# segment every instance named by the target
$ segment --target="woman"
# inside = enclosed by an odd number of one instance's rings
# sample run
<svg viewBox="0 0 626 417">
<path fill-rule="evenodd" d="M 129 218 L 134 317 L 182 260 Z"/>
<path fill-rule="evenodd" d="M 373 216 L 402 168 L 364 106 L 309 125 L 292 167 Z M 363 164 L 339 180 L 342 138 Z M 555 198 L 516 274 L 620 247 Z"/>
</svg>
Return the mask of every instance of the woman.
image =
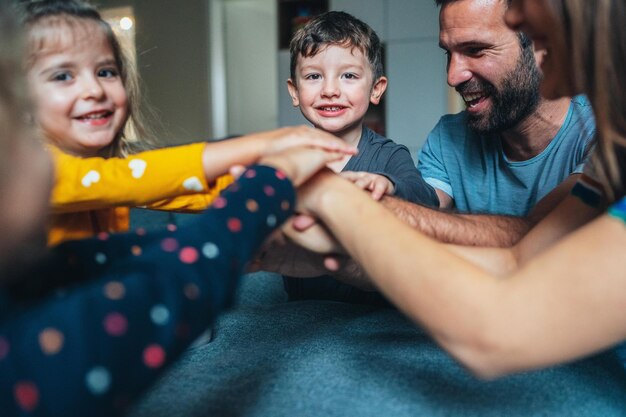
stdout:
<svg viewBox="0 0 626 417">
<path fill-rule="evenodd" d="M 626 339 L 626 321 L 623 316 L 626 303 L 626 261 L 622 256 L 626 243 L 626 202 L 624 198 L 626 174 L 626 51 L 625 2 L 606 0 L 513 0 L 505 18 L 510 27 L 527 33 L 547 53 L 543 66 L 542 93 L 547 99 L 584 93 L 588 95 L 597 117 L 597 145 L 587 174 L 563 202 L 513 249 L 473 248 L 444 246 L 408 227 L 354 186 L 327 172 L 318 174 L 299 194 L 300 210 L 320 219 L 349 254 L 360 264 L 376 286 L 404 312 L 427 329 L 438 342 L 456 358 L 478 375 L 489 378 L 516 371 L 543 367 L 572 360 L 618 344 Z M 297 219 L 294 223 L 302 233 L 288 232 L 298 242 L 312 249 L 327 250 L 328 244 L 318 227 L 305 230 Z"/>
</svg>

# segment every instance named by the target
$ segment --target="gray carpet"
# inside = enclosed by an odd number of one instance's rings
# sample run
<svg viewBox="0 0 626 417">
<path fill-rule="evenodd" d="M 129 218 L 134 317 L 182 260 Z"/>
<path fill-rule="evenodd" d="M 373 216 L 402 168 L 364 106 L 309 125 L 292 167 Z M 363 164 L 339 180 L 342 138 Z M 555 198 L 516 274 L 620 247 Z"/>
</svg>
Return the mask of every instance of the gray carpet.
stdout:
<svg viewBox="0 0 626 417">
<path fill-rule="evenodd" d="M 239 305 L 221 317 L 213 330 L 213 340 L 190 350 L 141 401 L 132 413 L 132 417 L 185 416 L 505 416 L 626 416 L 626 374 L 613 353 L 607 353 L 568 365 L 509 377 L 491 382 L 483 382 L 474 378 L 458 365 L 422 332 L 395 310 L 323 301 L 286 302 L 280 280 L 275 276 L 257 274 L 246 277 L 239 293 Z"/>
</svg>

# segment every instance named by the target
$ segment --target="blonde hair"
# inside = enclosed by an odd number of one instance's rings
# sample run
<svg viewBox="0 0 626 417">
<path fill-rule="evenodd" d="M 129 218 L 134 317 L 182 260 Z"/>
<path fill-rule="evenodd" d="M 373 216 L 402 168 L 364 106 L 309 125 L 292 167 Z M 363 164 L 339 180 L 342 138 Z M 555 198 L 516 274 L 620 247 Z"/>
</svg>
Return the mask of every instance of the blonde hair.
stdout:
<svg viewBox="0 0 626 417">
<path fill-rule="evenodd" d="M 108 23 L 102 19 L 96 8 L 85 2 L 78 0 L 34 0 L 25 2 L 21 6 L 22 21 L 26 30 L 26 65 L 27 69 L 31 68 L 45 48 L 55 41 L 54 37 L 50 39 L 48 35 L 50 30 L 68 29 L 74 31 L 86 22 L 95 22 L 102 30 L 111 47 L 128 99 L 128 116 L 123 127 L 109 146 L 100 152 L 101 156 L 107 157 L 116 156 L 124 156 L 142 150 L 155 147 L 154 136 L 145 121 L 146 117 L 140 105 L 140 82 L 138 72 L 133 60 L 128 55 L 128 51 L 122 47 L 117 37 Z"/>
<path fill-rule="evenodd" d="M 622 0 L 551 0 L 555 10 L 560 15 L 571 55 L 570 67 L 572 68 L 574 88 L 585 93 L 593 106 L 597 126 L 595 151 L 592 156 L 592 163 L 598 180 L 603 183 L 608 199 L 612 201 L 626 194 L 626 24 L 626 2 Z"/>
</svg>

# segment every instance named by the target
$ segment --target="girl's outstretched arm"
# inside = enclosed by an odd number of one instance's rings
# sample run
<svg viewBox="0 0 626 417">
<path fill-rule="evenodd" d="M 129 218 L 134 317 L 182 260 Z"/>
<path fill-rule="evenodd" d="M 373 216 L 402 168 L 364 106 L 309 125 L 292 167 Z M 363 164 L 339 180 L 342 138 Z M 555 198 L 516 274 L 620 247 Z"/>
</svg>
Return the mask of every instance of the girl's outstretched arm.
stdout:
<svg viewBox="0 0 626 417">
<path fill-rule="evenodd" d="M 270 131 L 255 133 L 236 138 L 215 142 L 208 142 L 203 154 L 203 162 L 206 178 L 214 178 L 229 172 L 230 168 L 235 165 L 247 165 L 257 162 L 260 158 L 281 152 L 296 147 L 305 147 L 322 149 L 327 151 L 345 154 L 356 154 L 356 148 L 350 146 L 342 140 L 326 132 L 306 126 L 298 126 L 296 127 L 286 127 Z"/>
<path fill-rule="evenodd" d="M 98 157 L 84 158 L 69 155 L 53 147 L 49 147 L 55 166 L 55 179 L 51 197 L 51 205 L 53 213 L 67 213 L 90 210 L 97 210 L 120 206 L 143 206 L 159 200 L 183 195 L 200 194 L 212 195 L 213 190 L 205 176 L 202 156 L 207 146 L 205 142 L 147 151 L 124 158 L 115 157 L 106 159 Z M 220 178 L 218 182 L 223 182 L 227 180 L 226 185 L 233 181 Z"/>
<path fill-rule="evenodd" d="M 329 134 L 309 127 L 301 126 L 258 133 L 218 142 L 204 142 L 153 150 L 131 155 L 125 158 L 81 158 L 64 153 L 54 147 L 48 147 L 55 162 L 55 180 L 52 192 L 51 203 L 53 213 L 61 213 L 105 209 L 118 206 L 148 206 L 153 209 L 187 211 L 197 211 L 205 209 L 233 180 L 228 171 L 234 165 L 248 165 L 256 162 L 262 157 L 284 150 L 300 146 L 323 149 L 345 153 L 354 153 L 355 149 L 346 145 L 343 141 Z"/>
</svg>

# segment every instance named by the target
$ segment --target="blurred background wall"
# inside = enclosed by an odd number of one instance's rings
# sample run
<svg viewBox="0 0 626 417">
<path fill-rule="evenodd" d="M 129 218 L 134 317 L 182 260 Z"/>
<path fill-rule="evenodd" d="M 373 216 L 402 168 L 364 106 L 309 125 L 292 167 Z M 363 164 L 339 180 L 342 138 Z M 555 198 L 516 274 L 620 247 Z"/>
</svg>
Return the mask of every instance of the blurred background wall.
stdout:
<svg viewBox="0 0 626 417">
<path fill-rule="evenodd" d="M 445 56 L 438 46 L 438 10 L 432 0 L 186 0 L 174 2 L 169 0 L 100 0 L 97 4 L 114 23 L 126 15 L 132 20 L 137 62 L 144 82 L 146 99 L 155 110 L 167 143 L 181 143 L 275 128 L 280 126 L 305 123 L 298 109 L 292 108 L 286 87 L 286 80 L 289 76 L 289 53 L 286 48 L 291 32 L 320 10 L 343 10 L 363 20 L 375 29 L 385 45 L 385 69 L 390 81 L 384 103 L 370 121 L 389 137 L 408 146 L 415 158 L 427 134 L 442 114 L 460 109 L 456 94 L 451 94 L 445 82 Z"/>
</svg>

